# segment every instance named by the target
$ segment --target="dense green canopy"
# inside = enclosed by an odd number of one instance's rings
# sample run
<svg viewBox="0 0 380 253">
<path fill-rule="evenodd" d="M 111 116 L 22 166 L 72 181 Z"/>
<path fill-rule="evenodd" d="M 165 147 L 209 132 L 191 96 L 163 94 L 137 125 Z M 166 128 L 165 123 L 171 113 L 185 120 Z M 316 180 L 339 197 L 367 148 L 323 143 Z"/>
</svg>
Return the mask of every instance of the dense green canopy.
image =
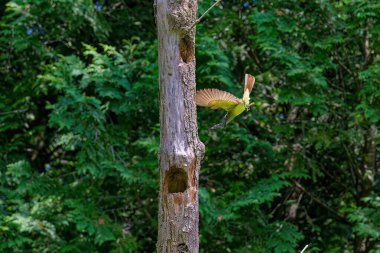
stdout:
<svg viewBox="0 0 380 253">
<path fill-rule="evenodd" d="M 223 1 L 198 24 L 196 41 L 197 89 L 216 88 L 241 95 L 244 75 L 249 72 L 257 78 L 251 97 L 257 105 L 224 128 L 209 132 L 208 128 L 221 120 L 223 113 L 198 107 L 198 124 L 200 137 L 207 147 L 200 175 L 200 252 L 298 252 L 309 243 L 308 252 L 380 252 L 380 172 L 379 168 L 380 74 L 380 2 L 364 0 L 314 1 L 290 0 Z M 154 252 L 157 235 L 157 203 L 158 185 L 157 153 L 159 146 L 159 104 L 156 30 L 152 0 L 14 0 L 0 2 L 0 252 Z M 214 1 L 199 1 L 199 14 L 203 13 Z"/>
</svg>

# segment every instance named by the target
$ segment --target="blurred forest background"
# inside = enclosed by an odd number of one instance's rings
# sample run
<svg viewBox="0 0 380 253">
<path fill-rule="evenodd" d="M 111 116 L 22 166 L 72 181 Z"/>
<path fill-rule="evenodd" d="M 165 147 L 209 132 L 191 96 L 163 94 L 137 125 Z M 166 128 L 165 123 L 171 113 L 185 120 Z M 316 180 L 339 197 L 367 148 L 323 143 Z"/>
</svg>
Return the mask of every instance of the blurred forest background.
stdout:
<svg viewBox="0 0 380 253">
<path fill-rule="evenodd" d="M 206 154 L 202 165 L 200 181 L 200 252 L 298 252 L 307 244 L 311 244 L 306 252 L 380 252 L 380 171 L 377 165 L 379 159 L 380 81 L 380 2 L 361 0 L 314 1 L 296 0 L 284 1 L 280 0 L 224 1 L 211 11 L 197 27 L 197 88 L 218 88 L 241 96 L 244 72 L 256 75 L 256 82 L 251 98 L 260 105 L 242 115 L 225 129 L 209 132 L 208 128 L 220 121 L 224 112 L 198 108 L 199 136 L 206 146 Z M 0 2 L 0 252 L 154 252 L 157 233 L 157 212 L 158 182 L 157 153 L 159 145 L 159 106 L 156 30 L 152 0 L 14 0 Z M 212 0 L 199 0 L 199 16 L 212 4 Z"/>
</svg>

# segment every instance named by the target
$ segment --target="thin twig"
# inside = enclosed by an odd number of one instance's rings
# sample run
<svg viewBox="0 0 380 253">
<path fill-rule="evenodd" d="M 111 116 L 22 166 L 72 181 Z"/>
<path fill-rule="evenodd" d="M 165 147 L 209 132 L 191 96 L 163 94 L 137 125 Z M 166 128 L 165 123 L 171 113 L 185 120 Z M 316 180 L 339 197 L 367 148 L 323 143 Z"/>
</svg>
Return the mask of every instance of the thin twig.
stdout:
<svg viewBox="0 0 380 253">
<path fill-rule="evenodd" d="M 300 253 L 304 253 L 306 249 L 307 249 L 309 245 L 306 245 Z"/>
<path fill-rule="evenodd" d="M 217 0 L 209 9 L 205 11 L 203 15 L 202 15 L 193 23 L 189 29 L 190 30 L 198 23 L 204 18 L 204 16 L 208 14 L 211 10 L 213 8 L 218 4 L 222 1 L 221 0 Z"/>
<path fill-rule="evenodd" d="M 28 109 L 28 108 L 24 109 L 20 109 L 11 111 L 1 112 L 0 111 L 0 115 L 13 114 L 23 113 L 29 110 Z"/>
<path fill-rule="evenodd" d="M 316 162 L 317 160 L 316 164 L 319 165 L 320 168 L 322 168 L 324 173 L 332 179 L 336 181 L 333 183 L 336 183 L 342 187 L 344 189 L 349 192 L 353 195 L 355 195 L 355 192 L 351 190 L 350 189 L 348 186 L 336 180 L 336 176 L 335 178 L 322 163 L 317 161 L 318 160 L 316 156 L 315 156 L 313 152 L 309 152 L 305 151 L 308 153 L 301 156 L 306 160 L 311 163 L 313 158 Z M 354 182 L 355 184 L 355 181 Z"/>
<path fill-rule="evenodd" d="M 292 194 L 293 194 L 294 190 L 292 189 L 287 195 L 282 202 L 282 203 L 277 204 L 277 205 L 271 212 L 269 216 L 270 218 L 273 214 L 274 216 L 274 214 L 277 210 L 279 208 L 287 201 Z"/>
<path fill-rule="evenodd" d="M 354 159 L 352 159 L 352 156 L 350 151 L 345 143 L 342 143 L 344 148 L 349 162 L 349 166 L 351 174 L 352 180 L 357 189 L 357 187 L 359 183 L 358 181 L 361 176 L 360 170 L 358 165 Z"/>
<path fill-rule="evenodd" d="M 323 207 L 330 212 L 337 216 L 338 219 L 339 217 L 339 220 L 347 224 L 350 224 L 348 220 L 340 213 L 330 207 L 324 203 L 319 199 L 312 194 L 304 188 L 301 184 L 294 180 L 291 180 L 295 186 L 305 193 L 307 195 L 314 201 Z"/>
</svg>

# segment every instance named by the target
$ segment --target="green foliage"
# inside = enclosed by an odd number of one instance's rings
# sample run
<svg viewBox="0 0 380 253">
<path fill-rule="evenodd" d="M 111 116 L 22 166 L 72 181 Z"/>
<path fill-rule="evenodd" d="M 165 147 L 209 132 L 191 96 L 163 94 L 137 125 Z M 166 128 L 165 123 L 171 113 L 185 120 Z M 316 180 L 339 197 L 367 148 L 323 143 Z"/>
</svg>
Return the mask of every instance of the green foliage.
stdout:
<svg viewBox="0 0 380 253">
<path fill-rule="evenodd" d="M 263 179 L 254 185 L 241 195 L 227 204 L 222 200 L 223 195 L 212 194 L 207 190 L 203 188 L 200 192 L 200 204 L 202 221 L 206 222 L 205 227 L 218 225 L 212 230 L 205 230 L 201 238 L 204 245 L 208 245 L 217 239 L 217 249 L 213 245 L 215 251 L 226 249 L 230 249 L 231 245 L 240 245 L 235 252 L 295 252 L 296 243 L 303 238 L 302 234 L 298 231 L 296 227 L 288 222 L 278 221 L 271 222 L 269 217 L 265 215 L 261 208 L 268 205 L 275 198 L 280 196 L 279 191 L 290 184 L 284 180 L 286 176 L 282 175 L 280 176 L 275 176 L 269 179 Z M 250 218 L 241 223 L 242 215 L 248 215 Z M 225 241 L 226 233 L 231 233 Z M 246 243 L 242 245 L 241 241 Z"/>
<path fill-rule="evenodd" d="M 204 112 L 199 109 L 201 132 L 207 151 L 203 168 L 204 182 L 211 192 L 204 202 L 212 204 L 201 213 L 210 219 L 210 226 L 224 228 L 222 232 L 210 227 L 203 227 L 204 245 L 210 245 L 210 253 L 215 247 L 210 241 L 216 241 L 222 245 L 219 249 L 227 248 L 234 252 L 234 245 L 238 244 L 244 249 L 257 245 L 251 252 L 270 252 L 284 248 L 285 253 L 310 243 L 310 251 L 321 252 L 353 252 L 362 241 L 366 250 L 376 252 L 379 246 L 377 233 L 379 213 L 375 203 L 362 200 L 374 193 L 378 174 L 374 167 L 370 168 L 370 159 L 379 154 L 377 149 L 370 149 L 368 137 L 378 144 L 378 109 L 379 74 L 378 69 L 379 50 L 377 41 L 379 37 L 378 20 L 371 14 L 379 10 L 379 5 L 372 2 L 323 1 L 315 2 L 300 1 L 294 2 L 273 1 L 269 3 L 264 1 L 244 2 L 236 1 L 225 4 L 224 9 L 215 11 L 215 22 L 205 23 L 201 30 L 218 38 L 231 64 L 231 70 L 236 77 L 242 77 L 245 71 L 256 75 L 256 83 L 253 93 L 254 101 L 259 101 L 259 106 L 222 132 L 208 134 L 203 128 L 208 125 L 202 122 Z M 261 216 L 267 220 L 297 224 L 299 230 L 289 234 L 289 244 L 260 244 L 257 238 L 265 234 L 260 226 L 251 224 L 252 217 L 257 211 L 252 203 L 261 203 Z M 233 206 L 238 202 L 239 196 L 247 196 L 246 192 L 255 192 L 264 177 L 271 182 L 278 175 L 287 175 L 278 178 L 284 185 L 271 191 L 271 183 L 264 184 L 265 188 L 251 200 L 243 198 L 243 203 L 248 205 L 234 213 L 226 209 L 226 205 Z M 235 222 L 215 223 L 222 207 Z M 220 235 L 224 232 L 238 241 L 226 245 Z M 248 187 L 253 182 L 259 184 L 250 191 Z M 249 224 L 238 233 L 238 225 Z M 290 213 L 291 208 L 296 208 L 297 212 L 295 217 Z M 248 239 L 236 238 L 246 234 Z M 250 231 L 259 232 L 256 238 Z M 235 85 L 241 85 L 241 80 L 237 79 Z M 250 213 L 243 212 L 249 206 Z M 267 197 L 260 202 L 262 194 Z M 216 19 L 223 14 L 223 19 Z"/>
<path fill-rule="evenodd" d="M 350 221 L 354 223 L 353 231 L 359 235 L 367 237 L 372 238 L 372 240 L 377 240 L 380 236 L 380 229 L 378 225 L 380 222 L 380 218 L 378 214 L 380 206 L 380 197 L 368 197 L 364 199 L 366 203 L 370 204 L 373 208 L 365 207 L 361 207 L 350 210 L 348 217 Z"/>
<path fill-rule="evenodd" d="M 364 244 L 365 252 L 378 252 L 380 248 L 379 172 L 377 166 L 379 157 L 380 85 L 380 25 L 378 17 L 380 6 L 376 1 L 239 1 L 225 1 L 211 11 L 197 27 L 197 88 L 219 88 L 241 96 L 244 72 L 255 75 L 256 83 L 251 97 L 257 106 L 242 115 L 225 129 L 211 132 L 206 130 L 223 118 L 223 113 L 198 108 L 198 124 L 200 137 L 207 147 L 200 175 L 200 232 L 201 252 L 298 252 L 308 243 L 308 252 L 358 252 Z M 156 31 L 151 1 L 89 1 L 12 0 L 0 3 L 0 74 L 3 78 L 0 88 L 0 252 L 154 252 L 157 233 L 157 194 L 158 188 L 157 153 L 159 145 L 159 106 Z M 199 1 L 199 13 L 203 13 L 214 1 Z"/>
<path fill-rule="evenodd" d="M 112 6 L 103 6 L 104 12 L 97 12 L 92 1 L 62 1 L 55 3 L 48 1 L 12 1 L 7 4 L 6 14 L 0 21 L 2 27 L 1 74 L 6 77 L 1 89 L 0 139 L 5 141 L 1 143 L 0 169 L 1 223 L 0 252 L 23 252 L 29 249 L 53 252 L 134 252 L 154 247 L 155 229 L 146 230 L 147 226 L 155 228 L 157 222 L 152 214 L 156 213 L 155 190 L 157 186 L 156 155 L 151 148 L 156 145 L 158 111 L 155 107 L 158 103 L 155 83 L 157 79 L 156 48 L 154 44 L 142 41 L 137 37 L 130 37 L 129 41 L 119 42 L 120 50 L 102 43 L 98 48 L 83 43 L 106 42 L 106 38 L 119 30 L 110 31 L 111 22 L 104 17 L 112 12 Z M 140 133 L 142 124 L 149 126 L 144 128 L 145 134 Z M 142 144 L 142 138 L 155 142 Z M 148 99 L 151 103 L 142 103 Z M 156 135 L 150 136 L 152 130 Z"/>
</svg>

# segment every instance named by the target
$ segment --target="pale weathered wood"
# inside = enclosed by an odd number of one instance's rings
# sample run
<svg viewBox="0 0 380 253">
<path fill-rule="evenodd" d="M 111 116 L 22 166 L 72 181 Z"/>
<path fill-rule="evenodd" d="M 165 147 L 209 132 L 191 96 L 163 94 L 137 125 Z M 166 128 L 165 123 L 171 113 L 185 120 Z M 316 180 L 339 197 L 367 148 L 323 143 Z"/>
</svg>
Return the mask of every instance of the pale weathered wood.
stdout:
<svg viewBox="0 0 380 253">
<path fill-rule="evenodd" d="M 159 225 L 157 245 L 157 252 L 184 252 L 197 253 L 199 249 L 198 230 L 199 217 L 198 210 L 198 182 L 201 160 L 204 153 L 204 146 L 198 138 L 196 116 L 196 106 L 194 101 L 195 89 L 195 28 L 190 29 L 196 20 L 197 0 L 155 0 L 156 21 L 158 30 L 158 48 L 160 103 L 160 145 L 159 158 L 160 180 L 159 207 Z"/>
</svg>

